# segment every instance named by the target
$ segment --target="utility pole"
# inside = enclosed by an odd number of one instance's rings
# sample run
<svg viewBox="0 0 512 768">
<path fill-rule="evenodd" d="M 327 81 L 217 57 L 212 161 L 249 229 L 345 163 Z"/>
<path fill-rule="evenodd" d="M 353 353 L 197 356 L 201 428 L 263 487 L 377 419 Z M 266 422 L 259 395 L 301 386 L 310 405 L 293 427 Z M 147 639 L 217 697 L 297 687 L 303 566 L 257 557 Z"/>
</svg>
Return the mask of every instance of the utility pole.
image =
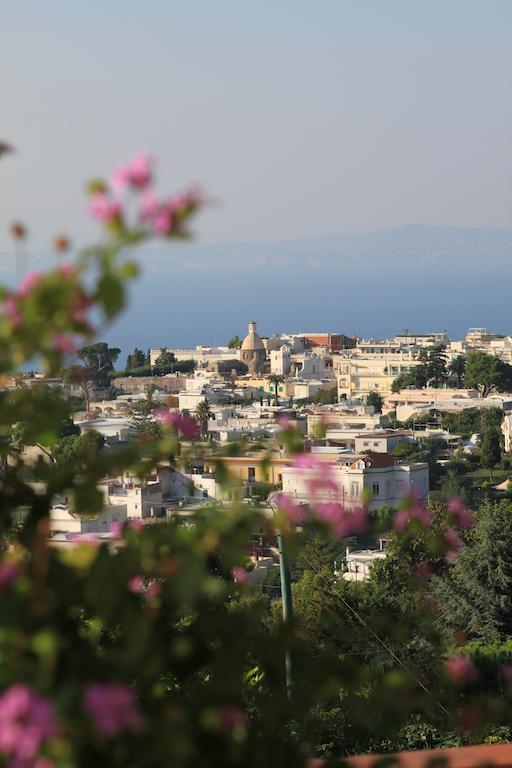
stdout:
<svg viewBox="0 0 512 768">
<path fill-rule="evenodd" d="M 279 554 L 279 560 L 281 587 L 283 620 L 285 627 L 289 630 L 293 617 L 293 609 L 291 587 L 291 579 L 289 563 L 285 542 L 282 535 L 278 534 L 277 539 Z M 289 637 L 286 639 L 285 660 L 285 670 L 287 694 L 288 698 L 291 698 L 293 685 L 292 676 L 292 666 Z"/>
<path fill-rule="evenodd" d="M 293 619 L 293 608 L 291 586 L 291 578 L 289 562 L 285 540 L 281 533 L 277 533 L 277 539 L 279 558 L 280 577 L 281 585 L 282 609 L 283 620 L 286 630 L 290 631 L 290 626 Z M 287 695 L 291 699 L 293 686 L 291 653 L 290 650 L 290 639 L 288 635 L 286 639 L 285 658 L 285 672 Z M 275 515 L 275 509 L 270 501 L 276 495 L 272 493 L 266 503 Z"/>
</svg>

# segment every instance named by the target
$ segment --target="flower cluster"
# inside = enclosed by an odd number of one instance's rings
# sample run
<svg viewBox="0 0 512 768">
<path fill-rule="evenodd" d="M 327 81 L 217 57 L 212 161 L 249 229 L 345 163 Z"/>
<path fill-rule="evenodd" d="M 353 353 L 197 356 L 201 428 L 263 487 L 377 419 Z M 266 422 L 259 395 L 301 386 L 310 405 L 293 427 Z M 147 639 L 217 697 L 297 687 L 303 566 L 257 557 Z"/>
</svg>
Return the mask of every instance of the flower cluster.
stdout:
<svg viewBox="0 0 512 768">
<path fill-rule="evenodd" d="M 461 687 L 468 683 L 476 680 L 479 675 L 472 659 L 466 655 L 460 654 L 446 659 L 445 666 L 448 675 L 451 680 L 456 686 Z"/>
<path fill-rule="evenodd" d="M 463 501 L 457 497 L 453 497 L 448 504 L 448 510 L 456 526 L 462 529 L 468 529 L 474 526 L 475 522 L 473 516 L 471 515 Z"/>
<path fill-rule="evenodd" d="M 93 182 L 89 188 L 91 194 L 90 209 L 92 216 L 116 231 L 121 231 L 125 228 L 126 208 L 122 200 L 115 194 L 128 190 L 141 195 L 138 207 L 138 223 L 147 229 L 146 234 L 160 236 L 181 236 L 186 234 L 185 225 L 190 216 L 205 204 L 206 200 L 199 188 L 194 186 L 181 194 L 162 199 L 157 197 L 152 187 L 154 179 L 154 160 L 146 153 L 137 153 L 128 164 L 117 169 L 112 176 L 110 186 L 101 181 Z"/>
<path fill-rule="evenodd" d="M 24 684 L 18 683 L 13 685 L 0 696 L 0 752 L 8 758 L 8 768 L 42 768 L 50 762 L 39 757 L 40 753 L 46 742 L 56 736 L 57 728 L 53 704 L 47 699 L 37 694 L 28 686 Z"/>
<path fill-rule="evenodd" d="M 317 519 L 328 526 L 332 534 L 341 538 L 349 536 L 362 534 L 367 529 L 367 515 L 365 509 L 361 507 L 353 509 L 347 509 L 338 503 L 325 502 L 317 504 L 315 508 L 315 514 Z"/>
<path fill-rule="evenodd" d="M 155 598 L 159 595 L 161 588 L 160 583 L 155 579 L 146 580 L 142 575 L 136 575 L 130 579 L 128 586 L 129 590 L 135 594 L 142 594 L 147 600 L 151 600 Z"/>
<path fill-rule="evenodd" d="M 89 685 L 85 690 L 83 700 L 85 710 L 92 720 L 98 735 L 108 738 L 115 737 L 125 731 L 137 733 L 143 729 L 143 721 L 134 692 L 131 688 L 117 682 L 103 683 L 96 682 Z"/>
<path fill-rule="evenodd" d="M 74 335 L 89 336 L 94 332 L 87 314 L 94 302 L 86 293 L 80 281 L 78 272 L 70 264 L 62 264 L 55 270 L 44 275 L 34 270 L 26 274 L 16 291 L 9 293 L 4 299 L 2 307 L 3 313 L 10 325 L 11 330 L 17 330 L 25 326 L 31 338 L 34 334 L 33 327 L 35 323 L 43 327 L 52 348 L 61 354 L 73 354 L 76 350 Z"/>
<path fill-rule="evenodd" d="M 288 495 L 282 492 L 275 494 L 274 500 L 278 509 L 292 525 L 296 525 L 302 523 L 305 517 L 305 510 L 303 505 L 297 503 Z"/>
<path fill-rule="evenodd" d="M 2 561 L 0 564 L 0 590 L 4 589 L 13 583 L 20 575 L 22 571 L 20 564 L 13 561 Z"/>
<path fill-rule="evenodd" d="M 186 414 L 182 414 L 177 412 L 172 412 L 165 409 L 157 409 L 154 414 L 158 421 L 165 427 L 172 429 L 178 433 L 183 437 L 187 439 L 197 439 L 200 435 L 200 428 L 198 422 L 193 418 Z"/>
<path fill-rule="evenodd" d="M 413 499 L 411 505 L 398 510 L 395 515 L 393 521 L 393 525 L 396 531 L 402 532 L 406 530 L 411 523 L 415 523 L 422 528 L 427 528 L 432 522 L 432 515 L 418 500 Z"/>
</svg>

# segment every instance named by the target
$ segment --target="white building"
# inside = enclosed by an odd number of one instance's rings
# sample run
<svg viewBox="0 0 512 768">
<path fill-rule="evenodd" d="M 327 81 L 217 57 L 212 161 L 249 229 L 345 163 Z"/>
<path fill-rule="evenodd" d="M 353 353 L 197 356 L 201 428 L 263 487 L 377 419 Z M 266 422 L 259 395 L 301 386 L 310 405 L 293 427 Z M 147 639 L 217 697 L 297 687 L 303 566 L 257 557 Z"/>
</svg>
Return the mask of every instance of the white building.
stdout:
<svg viewBox="0 0 512 768">
<path fill-rule="evenodd" d="M 205 366 L 210 363 L 225 360 L 239 359 L 239 350 L 231 349 L 226 346 L 220 347 L 197 346 L 194 348 L 185 349 L 173 348 L 165 348 L 163 351 L 173 353 L 177 361 L 194 360 L 196 364 Z M 162 349 L 150 349 L 150 365 L 155 366 L 158 358 L 162 353 Z"/>
<path fill-rule="evenodd" d="M 270 369 L 272 374 L 287 376 L 290 372 L 292 363 L 291 360 L 290 348 L 285 345 L 280 348 L 270 351 Z"/>
<path fill-rule="evenodd" d="M 386 553 L 383 548 L 381 539 L 381 545 L 380 549 L 374 549 L 356 550 L 350 551 L 349 547 L 346 548 L 346 554 L 344 560 L 344 570 L 339 571 L 336 562 L 335 567 L 335 576 L 341 576 L 345 581 L 359 582 L 368 580 L 371 569 L 375 562 L 386 558 Z"/>
<path fill-rule="evenodd" d="M 429 489 L 429 481 L 428 464 L 420 462 L 395 464 L 394 459 L 386 454 L 356 456 L 352 455 L 329 464 L 328 476 L 334 483 L 337 489 L 331 488 L 320 489 L 313 494 L 311 490 L 311 483 L 320 476 L 320 470 L 291 467 L 282 467 L 282 480 L 283 492 L 299 500 L 310 503 L 316 501 L 337 502 L 349 509 L 362 506 L 365 502 L 370 510 L 386 505 L 397 506 L 407 497 L 414 494 L 423 499 L 427 497 Z"/>
</svg>

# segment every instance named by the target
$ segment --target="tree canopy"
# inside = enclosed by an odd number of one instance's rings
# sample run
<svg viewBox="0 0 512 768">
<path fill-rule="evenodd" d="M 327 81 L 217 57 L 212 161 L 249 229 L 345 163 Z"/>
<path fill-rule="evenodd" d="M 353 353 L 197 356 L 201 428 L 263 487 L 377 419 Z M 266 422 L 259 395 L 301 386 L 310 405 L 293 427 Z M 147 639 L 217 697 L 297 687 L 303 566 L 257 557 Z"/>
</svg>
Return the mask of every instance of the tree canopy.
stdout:
<svg viewBox="0 0 512 768">
<path fill-rule="evenodd" d="M 95 382 L 98 387 L 108 387 L 110 382 L 108 373 L 114 369 L 114 365 L 121 351 L 118 347 L 109 347 L 106 342 L 98 342 L 84 347 L 78 350 L 77 354 L 80 359 L 84 361 L 86 366 L 90 368 L 94 373 Z"/>
<path fill-rule="evenodd" d="M 369 406 L 373 406 L 375 413 L 382 413 L 383 402 L 383 398 L 378 392 L 372 391 L 367 395 L 366 400 L 366 404 Z"/>
<path fill-rule="evenodd" d="M 155 367 L 162 369 L 172 368 L 172 367 L 176 361 L 176 358 L 173 352 L 169 351 L 162 347 L 160 354 L 155 362 Z"/>
<path fill-rule="evenodd" d="M 127 356 L 126 367 L 127 370 L 140 367 L 145 365 L 146 359 L 146 354 L 141 350 L 136 347 L 132 353 Z"/>
<path fill-rule="evenodd" d="M 512 366 L 504 362 L 498 358 L 479 351 L 473 351 L 467 354 L 464 378 L 466 387 L 470 388 L 474 387 L 481 393 L 482 397 L 486 397 L 494 391 L 500 392 L 512 388 Z"/>
</svg>

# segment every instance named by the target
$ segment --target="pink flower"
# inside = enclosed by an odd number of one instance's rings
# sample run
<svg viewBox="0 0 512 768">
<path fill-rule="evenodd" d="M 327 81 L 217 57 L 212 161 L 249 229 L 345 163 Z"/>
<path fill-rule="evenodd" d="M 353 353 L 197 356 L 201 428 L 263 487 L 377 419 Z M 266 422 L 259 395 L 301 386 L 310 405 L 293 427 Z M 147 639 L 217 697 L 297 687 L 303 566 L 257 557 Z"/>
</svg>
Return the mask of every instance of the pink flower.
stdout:
<svg viewBox="0 0 512 768">
<path fill-rule="evenodd" d="M 3 309 L 7 317 L 11 323 L 14 327 L 18 327 L 22 323 L 23 317 L 18 304 L 17 300 L 15 296 L 8 296 L 3 303 Z"/>
<path fill-rule="evenodd" d="M 161 590 L 161 586 L 159 582 L 155 579 L 150 579 L 146 586 L 145 596 L 149 601 L 155 598 L 159 595 Z"/>
<path fill-rule="evenodd" d="M 53 335 L 53 345 L 57 351 L 63 354 L 74 354 L 77 348 L 72 338 L 64 334 L 57 333 Z"/>
<path fill-rule="evenodd" d="M 73 265 L 67 262 L 65 262 L 59 266 L 57 271 L 61 275 L 66 278 L 74 278 L 76 275 L 75 269 Z"/>
<path fill-rule="evenodd" d="M 139 209 L 139 216 L 142 221 L 151 221 L 157 213 L 160 207 L 160 204 L 152 190 L 148 190 L 143 193 Z"/>
<path fill-rule="evenodd" d="M 90 210 L 93 217 L 103 222 L 108 223 L 119 220 L 122 214 L 122 206 L 120 202 L 109 198 L 103 191 L 95 194 L 91 197 L 90 204 Z"/>
<path fill-rule="evenodd" d="M 21 575 L 22 571 L 21 566 L 15 562 L 4 561 L 0 563 L 0 588 L 4 588 L 8 586 L 12 583 Z"/>
<path fill-rule="evenodd" d="M 428 510 L 423 506 L 416 503 L 414 506 L 398 510 L 395 515 L 393 521 L 393 527 L 398 531 L 403 532 L 408 526 L 411 521 L 418 521 L 421 527 L 426 528 L 432 523 L 432 516 Z"/>
<path fill-rule="evenodd" d="M 456 559 L 457 554 L 458 550 L 464 546 L 463 542 L 457 532 L 452 528 L 448 528 L 444 533 L 444 538 L 446 542 L 447 546 L 445 554 L 445 559 L 451 562 Z"/>
<path fill-rule="evenodd" d="M 171 213 L 179 215 L 183 210 L 187 207 L 188 203 L 187 197 L 183 194 L 179 195 L 176 195 L 169 199 L 167 204 Z"/>
<path fill-rule="evenodd" d="M 115 521 L 110 524 L 109 529 L 110 533 L 111 533 L 118 538 L 122 536 L 124 526 L 123 522 Z"/>
<path fill-rule="evenodd" d="M 296 468 L 303 469 L 318 469 L 322 467 L 323 463 L 319 460 L 311 453 L 301 453 L 295 456 L 292 466 Z"/>
<path fill-rule="evenodd" d="M 152 220 L 153 231 L 157 234 L 167 234 L 170 232 L 172 225 L 172 216 L 170 212 L 171 211 L 161 208 L 155 215 Z"/>
<path fill-rule="evenodd" d="M 284 493 L 280 492 L 275 495 L 275 501 L 279 510 L 282 511 L 290 523 L 295 524 L 303 522 L 305 516 L 304 512 L 303 505 L 297 504 L 291 497 Z"/>
<path fill-rule="evenodd" d="M 144 153 L 137 153 L 127 165 L 121 167 L 114 172 L 112 179 L 113 186 L 117 188 L 122 188 L 131 186 L 138 190 L 142 190 L 147 188 L 151 182 L 153 165 L 154 165 L 152 158 L 148 155 Z"/>
<path fill-rule="evenodd" d="M 25 275 L 21 281 L 18 291 L 19 296 L 24 297 L 28 295 L 37 285 L 41 281 L 41 276 L 39 272 L 35 271 L 31 271 Z"/>
<path fill-rule="evenodd" d="M 129 590 L 134 593 L 140 593 L 144 586 L 144 578 L 140 575 L 136 575 L 129 581 L 128 586 Z"/>
<path fill-rule="evenodd" d="M 448 674 L 453 683 L 461 688 L 465 683 L 475 681 L 478 676 L 477 670 L 471 658 L 466 655 L 461 654 L 452 657 L 446 660 L 445 665 Z"/>
<path fill-rule="evenodd" d="M 220 712 L 220 723 L 222 727 L 226 729 L 235 727 L 246 726 L 248 719 L 246 711 L 235 705 L 226 705 Z"/>
<path fill-rule="evenodd" d="M 284 414 L 279 414 L 276 420 L 281 430 L 284 430 L 289 429 L 292 423 L 290 417 Z"/>
<path fill-rule="evenodd" d="M 467 529 L 473 527 L 475 523 L 473 518 L 466 507 L 463 501 L 459 497 L 454 497 L 449 501 L 448 508 L 449 512 L 453 515 L 458 525 L 461 529 Z"/>
<path fill-rule="evenodd" d="M 133 530 L 137 532 L 139 532 L 143 530 L 144 526 L 143 520 L 140 518 L 131 518 L 128 522 L 128 527 Z"/>
<path fill-rule="evenodd" d="M 502 665 L 500 672 L 502 676 L 508 683 L 512 683 L 512 664 L 508 664 L 503 666 Z"/>
<path fill-rule="evenodd" d="M 172 428 L 178 432 L 180 432 L 182 436 L 188 439 L 194 439 L 200 437 L 200 428 L 198 422 L 194 419 L 186 414 L 180 414 L 176 412 L 171 412 L 164 409 L 159 409 L 154 412 L 155 417 L 166 427 Z"/>
<path fill-rule="evenodd" d="M 0 752 L 10 758 L 8 765 L 17 765 L 30 768 L 35 765 L 35 760 L 39 751 L 46 741 L 54 737 L 57 731 L 54 708 L 53 704 L 47 699 L 37 694 L 26 684 L 17 683 L 8 688 L 0 697 Z"/>
<path fill-rule="evenodd" d="M 315 514 L 318 520 L 328 525 L 334 535 L 344 537 L 361 534 L 366 530 L 367 524 L 367 517 L 364 508 L 359 508 L 352 510 L 345 510 L 341 504 L 328 502 L 330 503 L 320 503 L 315 506 Z"/>
<path fill-rule="evenodd" d="M 238 566 L 234 566 L 232 569 L 232 574 L 233 580 L 237 583 L 245 583 L 248 579 L 248 574 L 245 568 Z"/>
<path fill-rule="evenodd" d="M 136 575 L 129 581 L 128 586 L 129 590 L 136 594 L 142 593 L 148 600 L 155 598 L 159 595 L 161 588 L 159 582 L 154 579 L 150 579 L 147 583 L 142 575 Z"/>
<path fill-rule="evenodd" d="M 99 735 L 108 738 L 114 737 L 125 731 L 140 732 L 143 726 L 143 720 L 136 699 L 134 691 L 125 685 L 113 681 L 113 683 L 92 683 L 86 688 L 83 698 L 84 709 L 91 718 Z"/>
</svg>

